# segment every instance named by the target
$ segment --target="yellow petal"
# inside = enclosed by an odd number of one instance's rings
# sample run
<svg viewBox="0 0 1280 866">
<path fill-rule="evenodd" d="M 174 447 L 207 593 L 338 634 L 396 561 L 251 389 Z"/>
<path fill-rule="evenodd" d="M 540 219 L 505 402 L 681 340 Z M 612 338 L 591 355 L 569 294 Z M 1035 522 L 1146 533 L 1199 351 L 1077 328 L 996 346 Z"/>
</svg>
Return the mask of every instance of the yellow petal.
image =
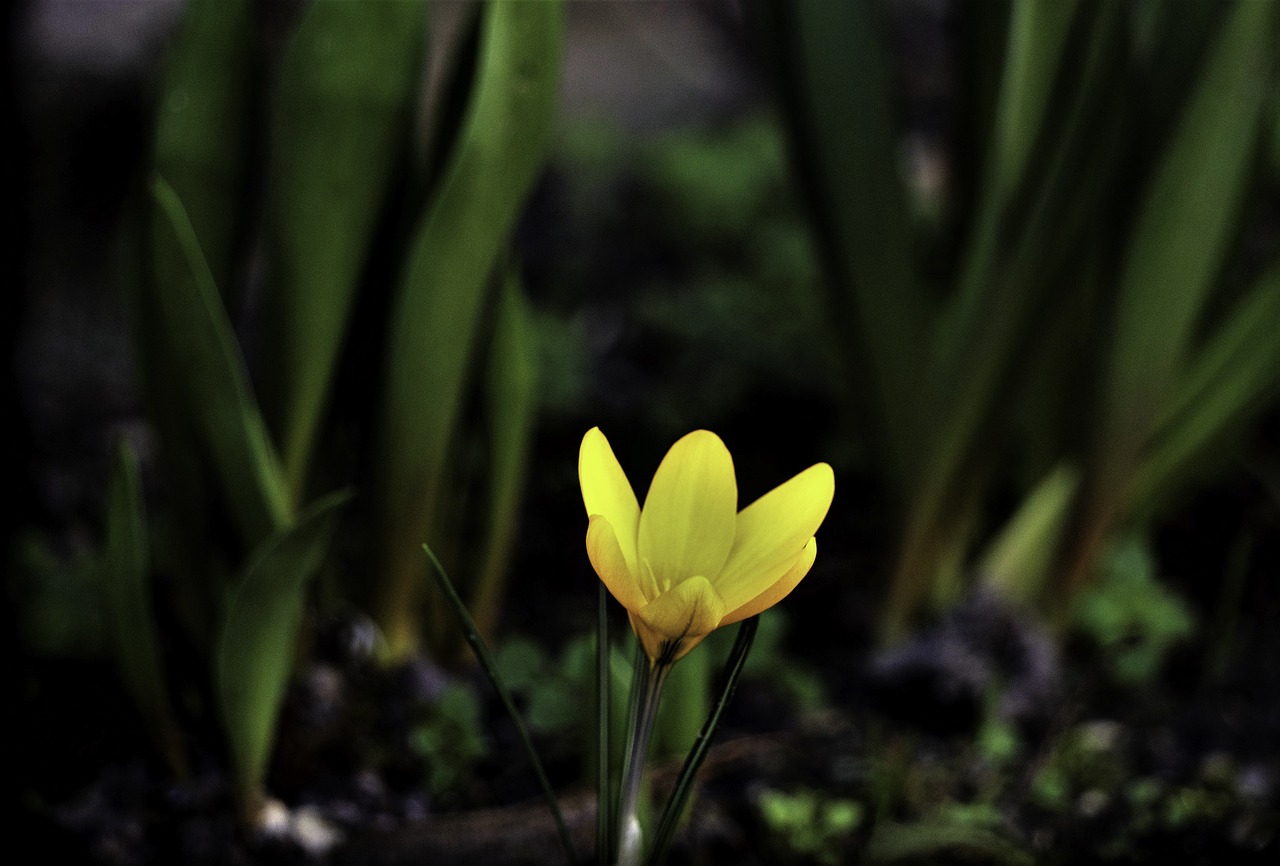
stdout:
<svg viewBox="0 0 1280 866">
<path fill-rule="evenodd" d="M 834 493 L 834 477 L 831 467 L 825 463 L 819 463 L 800 473 L 755 501 L 738 515 L 733 546 L 723 570 L 713 577 L 713 584 L 732 610 L 755 598 L 782 578 L 815 534 L 828 512 Z"/>
<path fill-rule="evenodd" d="M 625 558 L 612 527 L 605 516 L 597 514 L 590 518 L 586 541 L 588 556 L 598 576 L 618 602 L 629 611 L 637 611 L 645 605 L 646 600 Z"/>
<path fill-rule="evenodd" d="M 816 558 L 816 539 L 810 539 L 800 556 L 786 573 L 766 590 L 745 604 L 727 614 L 722 620 L 721 625 L 728 625 L 758 614 L 778 603 L 790 593 L 810 570 Z"/>
<path fill-rule="evenodd" d="M 629 569 L 634 572 L 637 561 L 637 536 L 640 519 L 640 510 L 636 496 L 626 476 L 603 433 L 596 427 L 586 433 L 581 444 L 579 462 L 579 477 L 584 503 L 588 516 L 600 515 L 608 519 Z"/>
<path fill-rule="evenodd" d="M 713 575 L 719 573 L 732 547 L 736 521 L 737 491 L 731 455 L 719 437 L 705 430 L 689 433 L 677 441 L 667 453 L 654 476 L 639 520 L 638 555 L 650 561 L 660 589 L 666 592 L 693 575 Z"/>
<path fill-rule="evenodd" d="M 663 663 L 672 663 L 690 650 L 719 625 L 726 611 L 724 602 L 709 581 L 704 576 L 694 576 L 680 583 L 644 606 L 632 618 L 633 627 L 650 658 Z"/>
</svg>

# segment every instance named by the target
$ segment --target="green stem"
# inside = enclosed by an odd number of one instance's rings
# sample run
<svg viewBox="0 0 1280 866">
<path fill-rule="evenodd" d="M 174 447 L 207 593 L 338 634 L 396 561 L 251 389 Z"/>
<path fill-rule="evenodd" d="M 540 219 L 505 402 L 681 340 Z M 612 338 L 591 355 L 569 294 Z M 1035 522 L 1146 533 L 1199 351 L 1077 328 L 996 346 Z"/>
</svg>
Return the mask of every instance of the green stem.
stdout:
<svg viewBox="0 0 1280 866">
<path fill-rule="evenodd" d="M 431 562 L 438 583 L 462 628 L 464 637 L 471 648 L 512 721 L 515 725 L 522 744 L 534 770 L 554 820 L 569 864 L 578 863 L 577 856 L 558 801 L 532 742 L 529 732 L 499 671 L 495 662 L 466 607 L 432 549 L 424 543 L 422 548 Z"/>
<path fill-rule="evenodd" d="M 642 836 L 638 813 L 645 761 L 660 701 L 661 689 L 672 666 L 649 661 L 643 667 L 641 673 L 643 678 L 632 717 L 632 723 L 624 768 L 622 793 L 620 798 L 618 834 L 619 844 L 618 866 L 638 866 L 641 861 Z"/>
</svg>

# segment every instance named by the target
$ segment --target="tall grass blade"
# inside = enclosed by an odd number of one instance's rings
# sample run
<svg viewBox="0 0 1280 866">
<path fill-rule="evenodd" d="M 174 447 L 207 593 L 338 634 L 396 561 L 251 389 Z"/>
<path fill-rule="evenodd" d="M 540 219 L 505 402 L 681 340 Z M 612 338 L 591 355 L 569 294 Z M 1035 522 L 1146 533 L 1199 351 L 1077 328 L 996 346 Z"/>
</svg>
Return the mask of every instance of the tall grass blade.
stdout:
<svg viewBox="0 0 1280 866">
<path fill-rule="evenodd" d="M 1247 194 L 1264 101 L 1274 77 L 1269 68 L 1271 45 L 1275 40 L 1277 7 L 1271 3 L 1236 2 L 1210 54 L 1150 184 L 1130 240 L 1120 279 L 1113 348 L 1107 375 L 1099 447 L 1104 450 L 1104 481 L 1110 487 L 1134 462 L 1171 393 L 1187 354 L 1199 316 L 1219 273 Z"/>
<path fill-rule="evenodd" d="M 457 619 L 466 641 L 472 650 L 517 730 L 526 754 L 529 758 L 553 817 L 569 864 L 577 863 L 576 853 L 558 801 L 533 744 L 527 728 L 491 654 L 468 610 L 430 546 L 423 543 L 422 549 L 428 557 L 436 583 Z"/>
<path fill-rule="evenodd" d="M 1152 444 L 1143 457 L 1136 474 L 1129 506 L 1140 516 L 1153 516 L 1177 485 L 1193 474 L 1195 461 L 1228 432 L 1275 400 L 1280 391 L 1280 264 L 1273 265 L 1198 353 L 1178 383 L 1172 402 L 1156 424 Z"/>
<path fill-rule="evenodd" d="M 259 547 L 245 569 L 226 615 L 215 661 L 215 681 L 222 717 L 233 759 L 239 801 L 244 819 L 252 825 L 256 818 L 285 689 L 294 664 L 296 634 L 301 622 L 307 588 L 325 560 L 337 509 L 351 497 L 346 491 L 331 494 L 309 506 L 294 524 L 270 537 Z"/>
<path fill-rule="evenodd" d="M 742 621 L 727 662 L 724 687 L 685 761 L 657 829 L 648 862 L 658 864 L 664 862 L 691 793 L 696 775 L 707 755 L 724 711 L 734 694 L 758 627 L 760 617 L 754 616 Z"/>
<path fill-rule="evenodd" d="M 992 150 L 993 164 L 990 180 L 992 195 L 996 201 L 1008 201 L 1025 175 L 1033 149 L 1051 106 L 1050 97 L 1060 68 L 1069 32 L 1080 6 L 1079 0 L 1060 0 L 1053 2 L 1038 0 L 1016 0 L 1013 4 Z"/>
<path fill-rule="evenodd" d="M 289 522 L 292 508 L 279 463 L 249 385 L 249 379 L 227 313 L 180 200 L 163 178 L 155 178 L 151 185 L 152 213 L 150 237 L 153 269 L 151 279 L 144 280 L 142 303 L 160 331 L 141 336 L 153 342 L 157 350 L 148 360 L 158 367 L 152 373 L 179 385 L 169 396 L 182 401 L 182 413 L 190 430 L 215 466 L 215 475 L 247 546 L 255 545 Z"/>
<path fill-rule="evenodd" d="M 150 591 L 150 562 L 148 529 L 136 455 L 126 442 L 122 441 L 118 446 L 108 486 L 106 508 L 106 541 L 104 563 L 104 600 L 116 659 L 125 685 L 138 707 L 144 723 L 170 768 L 180 779 L 189 774 L 189 765 L 173 712 L 170 692 L 164 675 L 161 649 Z"/>
<path fill-rule="evenodd" d="M 917 363 L 926 305 L 918 281 L 899 152 L 899 131 L 890 90 L 890 75 L 877 3 L 774 0 L 766 5 L 774 38 L 782 98 L 793 140 L 793 159 L 813 214 L 833 284 L 833 300 L 850 378 L 857 379 L 857 371 L 868 370 L 881 443 L 901 486 L 908 486 L 915 473 L 919 431 L 912 396 L 917 393 Z"/>
</svg>

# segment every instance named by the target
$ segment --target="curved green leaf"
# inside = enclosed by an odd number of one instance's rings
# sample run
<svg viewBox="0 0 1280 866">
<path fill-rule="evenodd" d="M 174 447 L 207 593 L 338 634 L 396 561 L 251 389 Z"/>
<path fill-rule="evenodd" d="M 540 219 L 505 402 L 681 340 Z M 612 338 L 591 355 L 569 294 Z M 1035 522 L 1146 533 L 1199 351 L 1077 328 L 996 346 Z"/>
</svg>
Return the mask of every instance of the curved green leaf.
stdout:
<svg viewBox="0 0 1280 866">
<path fill-rule="evenodd" d="M 385 563 L 385 591 L 378 612 L 393 653 L 403 652 L 417 640 L 414 601 L 421 586 L 423 564 L 417 550 L 429 531 L 452 438 L 456 431 L 494 269 L 544 159 L 549 142 L 558 87 L 562 26 L 560 3 L 549 0 L 486 4 L 473 99 L 439 185 L 416 232 L 391 316 L 378 463 Z"/>
<path fill-rule="evenodd" d="M 174 716 L 168 686 L 165 680 L 150 591 L 149 538 L 136 454 L 123 440 L 118 447 L 107 490 L 106 513 L 106 542 L 103 573 L 105 606 L 117 662 L 122 678 L 158 748 L 176 775 L 183 778 L 189 769 Z"/>
<path fill-rule="evenodd" d="M 169 67 L 161 99 L 156 136 L 155 169 L 167 179 L 185 205 L 196 236 L 217 286 L 231 298 L 236 290 L 234 280 L 250 153 L 250 122 L 254 114 L 250 98 L 253 70 L 253 4 L 248 0 L 188 0 L 168 59 Z"/>
<path fill-rule="evenodd" d="M 766 5 L 778 61 L 781 95 L 790 123 L 796 169 L 801 173 L 834 283 L 833 305 L 837 314 L 849 371 L 867 370 L 882 429 L 879 433 L 900 484 L 907 487 L 916 470 L 913 446 L 921 431 L 913 415 L 925 305 L 918 279 L 899 154 L 899 131 L 891 98 L 889 65 L 875 3 L 816 0 L 774 0 Z"/>
<path fill-rule="evenodd" d="M 1131 502 L 1139 514 L 1152 514 L 1171 489 L 1184 478 L 1193 462 L 1226 433 L 1280 392 L 1280 265 L 1274 265 L 1235 309 L 1197 356 L 1178 383 L 1174 398 L 1156 425 L 1156 434 L 1137 471 Z"/>
<path fill-rule="evenodd" d="M 246 816 L 251 816 L 260 796 L 284 693 L 294 660 L 294 645 L 304 606 L 306 588 L 324 562 L 337 509 L 351 497 L 345 490 L 325 497 L 308 507 L 293 525 L 273 535 L 260 546 L 246 568 L 230 604 L 215 658 L 216 686 L 224 725 L 231 749 L 240 800 Z"/>
<path fill-rule="evenodd" d="M 1140 211 L 1121 274 L 1112 355 L 1108 369 L 1100 433 L 1107 475 L 1128 471 L 1170 396 L 1207 297 L 1215 284 L 1248 191 L 1264 101 L 1275 79 L 1269 61 L 1276 32 L 1276 5 L 1246 1 L 1236 3 L 1214 45 L 1149 188 Z"/>
<path fill-rule="evenodd" d="M 404 161 L 423 59 L 426 18 L 425 0 L 367 3 L 344 0 L 314 0 L 283 53 L 273 107 L 268 220 L 272 282 L 266 299 L 269 337 L 264 343 L 264 408 L 278 438 L 288 480 L 295 497 L 301 496 L 315 436 L 324 410 L 335 365 L 371 242 L 395 171 Z"/>
<path fill-rule="evenodd" d="M 156 346 L 147 360 L 158 367 L 150 373 L 181 385 L 177 395 L 191 427 L 217 468 L 217 477 L 247 545 L 254 545 L 288 522 L 291 506 L 277 459 L 249 385 L 248 376 L 228 317 L 181 202 L 165 180 L 157 177 L 152 181 L 152 279 L 145 281 L 143 301 L 159 332 L 141 335 Z"/>
</svg>

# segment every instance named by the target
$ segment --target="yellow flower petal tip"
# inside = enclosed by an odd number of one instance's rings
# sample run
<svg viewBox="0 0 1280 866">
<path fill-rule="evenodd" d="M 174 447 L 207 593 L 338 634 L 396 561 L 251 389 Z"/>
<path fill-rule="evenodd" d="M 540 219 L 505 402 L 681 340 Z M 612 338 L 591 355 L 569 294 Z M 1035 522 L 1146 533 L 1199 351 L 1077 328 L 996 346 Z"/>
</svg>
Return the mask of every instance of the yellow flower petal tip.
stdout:
<svg viewBox="0 0 1280 866">
<path fill-rule="evenodd" d="M 761 613 L 789 594 L 810 570 L 816 557 L 816 533 L 825 518 L 834 496 L 834 475 L 828 463 L 814 464 L 738 512 L 736 479 L 731 454 L 718 436 L 702 429 L 688 434 L 673 444 L 655 474 L 642 508 L 604 433 L 593 427 L 584 437 L 579 456 L 579 478 L 589 522 L 587 545 L 589 558 L 600 579 L 628 613 L 633 628 L 653 664 L 673 664 L 714 629 Z"/>
</svg>

